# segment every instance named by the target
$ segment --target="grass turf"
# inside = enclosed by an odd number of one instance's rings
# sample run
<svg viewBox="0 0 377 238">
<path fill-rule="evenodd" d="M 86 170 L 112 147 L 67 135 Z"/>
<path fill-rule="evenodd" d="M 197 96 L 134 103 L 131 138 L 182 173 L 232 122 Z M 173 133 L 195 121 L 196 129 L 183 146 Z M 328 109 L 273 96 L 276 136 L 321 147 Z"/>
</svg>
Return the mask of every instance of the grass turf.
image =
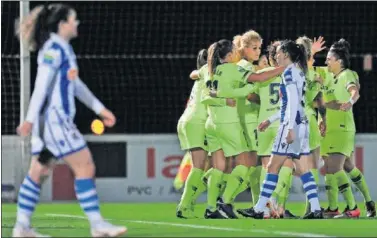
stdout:
<svg viewBox="0 0 377 238">
<path fill-rule="evenodd" d="M 285 219 L 273 220 L 258 220 L 242 218 L 235 220 L 205 220 L 203 217 L 205 205 L 201 204 L 197 205 L 195 214 L 201 218 L 183 220 L 175 217 L 175 212 L 176 204 L 169 203 L 127 204 L 116 204 L 108 203 L 101 206 L 101 210 L 105 218 L 110 219 L 112 223 L 120 225 L 126 225 L 129 229 L 128 236 L 154 236 L 163 237 L 167 236 L 174 237 L 180 236 L 201 237 L 205 236 L 209 237 L 264 236 L 282 237 L 343 236 L 363 237 L 368 236 L 377 236 L 377 219 L 354 219 L 300 220 Z M 90 235 L 89 230 L 89 225 L 85 217 L 78 204 L 74 203 L 68 203 L 66 204 L 42 204 L 38 205 L 32 221 L 33 225 L 40 233 L 50 235 L 56 237 L 87 237 Z M 12 228 L 14 224 L 16 212 L 16 204 L 2 204 L 2 236 L 7 237 L 11 236 Z M 302 214 L 304 207 L 304 203 L 289 203 L 288 208 L 295 214 Z M 238 203 L 235 208 L 244 208 L 249 205 L 245 203 Z M 364 204 L 359 204 L 363 216 L 365 217 Z"/>
</svg>

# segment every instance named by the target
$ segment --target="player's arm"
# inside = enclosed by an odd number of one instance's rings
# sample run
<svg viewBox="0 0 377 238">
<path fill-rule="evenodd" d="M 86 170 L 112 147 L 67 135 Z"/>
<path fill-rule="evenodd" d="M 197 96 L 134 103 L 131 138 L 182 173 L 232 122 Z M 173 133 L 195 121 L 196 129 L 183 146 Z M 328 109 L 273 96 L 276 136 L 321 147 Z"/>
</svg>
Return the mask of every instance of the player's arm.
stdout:
<svg viewBox="0 0 377 238">
<path fill-rule="evenodd" d="M 59 51 L 52 49 L 50 49 L 40 53 L 42 54 L 38 56 L 38 66 L 36 79 L 34 89 L 30 101 L 27 114 L 25 120 L 30 123 L 33 124 L 39 115 L 46 98 L 48 90 L 50 87 L 57 70 L 60 64 L 61 60 L 61 56 Z"/>
<path fill-rule="evenodd" d="M 281 74 L 285 69 L 286 68 L 281 66 L 269 71 L 257 73 L 251 73 L 247 75 L 247 82 L 263 82 L 275 77 Z"/>
<path fill-rule="evenodd" d="M 351 96 L 350 97 L 349 101 L 345 103 L 341 104 L 340 109 L 340 110 L 344 111 L 348 111 L 357 101 L 360 97 L 359 91 L 357 86 L 355 82 L 354 82 L 351 84 L 347 85 L 347 89 Z"/>
<path fill-rule="evenodd" d="M 78 100 L 97 114 L 97 115 L 101 113 L 101 111 L 106 108 L 105 107 L 102 103 L 90 90 L 82 80 L 78 78 L 79 79 L 74 80 L 74 93 Z"/>
<path fill-rule="evenodd" d="M 240 88 L 233 88 L 230 81 L 224 81 L 226 82 L 222 82 L 221 87 L 222 88 L 215 93 L 211 95 L 213 96 L 225 98 L 240 98 L 245 97 L 249 94 L 254 92 L 254 88 L 253 84 L 246 84 L 244 87 Z"/>
<path fill-rule="evenodd" d="M 190 76 L 189 76 L 192 80 L 196 80 L 200 79 L 200 75 L 199 70 L 193 70 L 190 74 Z"/>
<path fill-rule="evenodd" d="M 325 120 L 326 116 L 326 109 L 322 94 L 322 92 L 319 92 L 315 98 L 314 99 L 314 107 L 318 109 L 319 115 L 320 113 L 321 118 Z"/>
<path fill-rule="evenodd" d="M 268 118 L 268 120 L 270 123 L 271 124 L 276 121 L 280 119 L 281 117 L 281 112 L 279 111 L 277 112 L 273 115 Z"/>
<path fill-rule="evenodd" d="M 293 129 L 298 109 L 298 105 L 300 101 L 298 95 L 298 89 L 296 83 L 292 81 L 287 81 L 286 84 L 286 88 L 288 101 L 287 106 L 288 128 L 289 129 Z"/>
<path fill-rule="evenodd" d="M 202 103 L 209 106 L 226 106 L 227 104 L 226 99 L 224 98 L 219 98 L 211 97 L 208 93 L 206 94 L 202 94 L 201 100 L 201 104 Z"/>
</svg>

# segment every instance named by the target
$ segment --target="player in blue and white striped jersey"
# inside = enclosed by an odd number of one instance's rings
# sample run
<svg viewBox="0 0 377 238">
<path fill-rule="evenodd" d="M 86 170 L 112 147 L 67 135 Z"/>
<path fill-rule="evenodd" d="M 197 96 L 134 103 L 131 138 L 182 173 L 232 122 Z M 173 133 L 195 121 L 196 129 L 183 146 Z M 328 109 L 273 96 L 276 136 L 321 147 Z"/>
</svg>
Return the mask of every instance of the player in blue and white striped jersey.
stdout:
<svg viewBox="0 0 377 238">
<path fill-rule="evenodd" d="M 64 4 L 51 4 L 35 8 L 20 26 L 20 33 L 31 50 L 39 50 L 38 59 L 38 70 L 34 89 L 25 121 L 17 128 L 17 132 L 24 137 L 31 133 L 32 160 L 28 174 L 24 180 L 19 191 L 16 223 L 12 233 L 14 237 L 35 237 L 41 235 L 30 228 L 30 218 L 39 199 L 42 176 L 48 174 L 51 155 L 57 159 L 63 159 L 73 170 L 75 177 L 75 185 L 76 195 L 82 208 L 89 219 L 92 236 L 102 237 L 107 236 L 114 237 L 126 232 L 126 228 L 121 226 L 115 226 L 107 222 L 102 218 L 99 208 L 99 201 L 94 181 L 95 167 L 90 152 L 82 135 L 78 130 L 73 121 L 76 109 L 75 104 L 75 96 L 102 118 L 105 126 L 112 127 L 115 123 L 115 116 L 95 97 L 78 76 L 78 68 L 74 51 L 69 41 L 77 36 L 78 21 L 74 9 Z"/>
<path fill-rule="evenodd" d="M 281 97 L 281 108 L 279 113 L 271 117 L 259 127 L 263 129 L 267 127 L 274 121 L 280 118 L 280 124 L 278 133 L 275 139 L 269 164 L 266 178 L 263 184 L 259 200 L 255 206 L 247 211 L 249 216 L 259 219 L 263 219 L 263 211 L 268 201 L 276 187 L 278 180 L 278 174 L 281 167 L 287 158 L 299 159 L 295 162 L 297 170 L 301 172 L 301 178 L 305 192 L 311 205 L 311 212 L 306 214 L 304 218 L 311 219 L 319 219 L 324 217 L 320 207 L 318 197 L 316 184 L 311 173 L 308 168 L 307 164 L 300 159 L 305 156 L 311 156 L 309 148 L 309 130 L 307 121 L 304 110 L 305 103 L 304 99 L 305 87 L 305 74 L 307 70 L 307 63 L 305 51 L 302 45 L 298 45 L 292 41 L 283 41 L 277 52 L 277 63 L 281 66 L 287 67 L 283 73 L 282 82 L 280 85 Z"/>
</svg>

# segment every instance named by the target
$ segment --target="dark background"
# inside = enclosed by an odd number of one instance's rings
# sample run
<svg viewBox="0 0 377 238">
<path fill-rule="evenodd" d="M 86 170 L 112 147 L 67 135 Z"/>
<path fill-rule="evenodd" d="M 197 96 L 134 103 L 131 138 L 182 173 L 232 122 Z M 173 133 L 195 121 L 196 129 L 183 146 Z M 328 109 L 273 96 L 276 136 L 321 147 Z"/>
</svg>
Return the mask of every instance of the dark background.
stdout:
<svg viewBox="0 0 377 238">
<path fill-rule="evenodd" d="M 354 108 L 358 132 L 377 132 L 377 61 L 376 57 L 377 47 L 377 4 L 373 2 L 67 2 L 76 9 L 80 20 L 79 35 L 72 43 L 78 58 L 80 76 L 94 93 L 116 114 L 119 123 L 106 133 L 175 133 L 177 121 L 183 111 L 192 86 L 188 76 L 196 64 L 196 53 L 202 48 L 206 48 L 213 42 L 222 38 L 232 39 L 234 35 L 253 29 L 259 32 L 264 39 L 264 48 L 271 40 L 288 38 L 293 39 L 304 34 L 312 38 L 319 35 L 324 36 L 328 47 L 336 40 L 342 37 L 351 42 L 351 50 L 354 55 L 351 68 L 359 73 L 361 82 L 361 99 Z M 14 134 L 19 121 L 19 44 L 14 35 L 14 20 L 19 16 L 19 2 L 1 2 L 2 8 L 2 67 L 1 89 L 2 93 L 2 134 Z M 76 124 L 83 133 L 90 133 L 90 124 L 95 115 L 81 104 L 77 104 Z M 374 56 L 374 72 L 364 72 L 362 55 L 371 52 Z M 32 57 L 31 78 L 33 83 L 36 71 L 35 53 Z M 317 64 L 323 64 L 325 53 L 317 57 Z M 31 2 L 31 8 L 41 3 Z"/>
</svg>

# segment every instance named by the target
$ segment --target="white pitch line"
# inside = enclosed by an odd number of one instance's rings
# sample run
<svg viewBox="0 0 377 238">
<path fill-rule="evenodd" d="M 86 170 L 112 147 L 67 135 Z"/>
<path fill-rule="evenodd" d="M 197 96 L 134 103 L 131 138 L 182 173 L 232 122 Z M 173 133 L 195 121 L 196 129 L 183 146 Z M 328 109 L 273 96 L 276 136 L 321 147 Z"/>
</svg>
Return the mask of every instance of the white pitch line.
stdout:
<svg viewBox="0 0 377 238">
<path fill-rule="evenodd" d="M 166 222 L 151 221 L 131 220 L 108 219 L 105 220 L 110 220 L 123 222 L 136 223 L 154 225 L 159 225 L 177 227 L 181 227 L 197 229 L 213 230 L 230 231 L 244 232 L 259 233 L 275 235 L 291 236 L 300 237 L 334 237 L 325 235 L 308 233 L 289 232 L 283 231 L 274 231 L 259 229 L 244 229 L 224 227 L 209 226 L 190 224 L 186 224 Z M 64 214 L 53 214 L 49 213 L 45 216 L 54 217 L 62 217 L 71 218 L 82 219 L 86 220 L 87 218 L 83 216 Z"/>
</svg>

